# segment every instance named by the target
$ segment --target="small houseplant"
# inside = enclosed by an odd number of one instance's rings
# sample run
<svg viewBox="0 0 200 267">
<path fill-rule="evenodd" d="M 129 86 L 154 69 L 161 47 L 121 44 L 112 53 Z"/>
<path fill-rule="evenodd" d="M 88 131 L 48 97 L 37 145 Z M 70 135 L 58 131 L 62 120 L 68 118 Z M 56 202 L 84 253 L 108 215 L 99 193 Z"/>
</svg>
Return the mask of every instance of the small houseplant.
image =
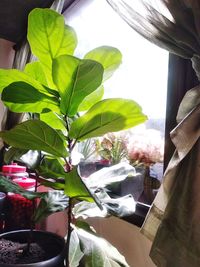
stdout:
<svg viewBox="0 0 200 267">
<path fill-rule="evenodd" d="M 4 142 L 10 146 L 5 155 L 5 160 L 8 162 L 32 151 L 37 151 L 37 159 L 34 163 L 29 161 L 29 167 L 36 175 L 38 181 L 52 189 L 47 193 L 32 192 L 26 191 L 2 176 L 0 180 L 0 190 L 18 193 L 30 199 L 39 198 L 40 202 L 33 219 L 35 223 L 55 212 L 67 209 L 68 215 L 68 233 L 66 238 L 65 263 L 67 267 L 86 266 L 104 266 L 108 264 L 115 264 L 112 266 L 128 266 L 122 256 L 103 239 L 99 239 L 86 223 L 78 220 L 74 221 L 74 217 L 78 218 L 85 211 L 92 209 L 104 216 L 111 214 L 121 217 L 123 208 L 119 210 L 119 200 L 111 198 L 108 193 L 118 171 L 131 171 L 124 166 L 110 171 L 112 175 L 107 172 L 111 179 L 105 183 L 105 187 L 98 188 L 98 179 L 89 179 L 87 184 L 80 176 L 78 166 L 73 166 L 72 153 L 77 143 L 93 137 L 101 136 L 106 133 L 118 131 L 132 127 L 145 121 L 146 117 L 137 103 L 132 100 L 122 99 L 108 99 L 102 100 L 104 90 L 102 83 L 111 76 L 121 62 L 121 54 L 118 49 L 111 47 L 100 47 L 88 52 L 82 60 L 73 55 L 77 42 L 76 34 L 72 28 L 65 25 L 63 16 L 49 9 L 35 9 L 30 13 L 28 23 L 28 39 L 31 49 L 38 61 L 27 64 L 23 72 L 16 70 L 0 70 L 0 89 L 2 93 L 2 101 L 12 112 L 29 112 L 30 118 L 8 131 L 2 131 L 0 135 Z M 110 188 L 106 192 L 106 187 L 109 183 Z M 89 245 L 91 241 L 93 246 Z"/>
</svg>

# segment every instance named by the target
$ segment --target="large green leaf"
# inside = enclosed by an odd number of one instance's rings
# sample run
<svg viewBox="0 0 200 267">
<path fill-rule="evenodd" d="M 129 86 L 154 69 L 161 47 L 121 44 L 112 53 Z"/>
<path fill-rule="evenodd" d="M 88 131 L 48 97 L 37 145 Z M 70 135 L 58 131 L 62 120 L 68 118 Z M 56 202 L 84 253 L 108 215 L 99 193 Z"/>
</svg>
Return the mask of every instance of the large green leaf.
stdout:
<svg viewBox="0 0 200 267">
<path fill-rule="evenodd" d="M 65 180 L 65 194 L 72 198 L 75 198 L 81 200 L 85 200 L 91 202 L 95 201 L 92 195 L 79 175 L 76 167 L 74 167 L 72 171 L 68 173 L 66 173 Z"/>
<path fill-rule="evenodd" d="M 61 96 L 61 111 L 65 114 L 72 116 L 76 114 L 79 106 L 83 99 L 97 89 L 100 85 L 102 81 L 103 69 L 102 65 L 92 60 L 80 60 L 72 56 L 61 56 L 57 58 L 53 61 L 53 78 L 54 82 L 58 88 Z"/>
<path fill-rule="evenodd" d="M 88 138 L 100 136 L 104 134 L 109 132 L 113 132 L 123 130 L 137 125 L 144 122 L 147 118 L 142 112 L 141 108 L 134 100 L 121 99 L 115 98 L 117 99 L 109 99 L 103 100 L 95 104 L 89 111 L 72 123 L 71 128 L 69 134 L 70 138 L 76 139 L 80 141 Z"/>
<path fill-rule="evenodd" d="M 116 164 L 114 165 L 109 167 L 103 168 L 100 170 L 90 175 L 88 179 L 86 179 L 86 183 L 88 187 L 93 188 L 94 190 L 97 188 L 105 188 L 109 187 L 109 189 L 111 189 L 113 184 L 120 183 L 124 181 L 128 176 L 132 176 L 130 177 L 136 176 L 136 172 L 134 167 L 129 164 L 125 162 L 120 162 L 122 163 Z"/>
<path fill-rule="evenodd" d="M 36 80 L 28 75 L 28 74 L 18 70 L 14 69 L 10 70 L 0 69 L 0 93 L 1 93 L 3 89 L 9 85 L 14 82 L 24 82 L 32 86 L 40 92 L 46 94 L 48 94 L 48 92 L 45 87 Z"/>
<path fill-rule="evenodd" d="M 122 55 L 120 51 L 116 48 L 108 46 L 103 46 L 101 47 L 95 48 L 95 49 L 87 53 L 84 58 L 94 60 L 102 64 L 104 68 L 104 72 L 103 79 L 104 81 L 111 77 L 115 70 L 118 68 L 122 61 Z"/>
<path fill-rule="evenodd" d="M 58 132 L 43 122 L 38 120 L 30 120 L 17 125 L 17 126 L 12 129 L 8 131 L 4 131 L 0 133 L 0 137 L 7 143 L 12 146 L 23 149 L 27 149 L 43 151 L 54 155 L 60 157 L 66 157 L 67 153 L 64 140 Z"/>
<path fill-rule="evenodd" d="M 112 246 L 109 242 L 102 238 L 98 237 L 95 233 L 93 235 L 92 231 L 87 231 L 84 227 L 84 229 L 74 226 L 74 230 L 79 238 L 80 244 L 81 249 L 84 254 L 84 256 L 82 257 L 80 266 L 89 267 L 95 267 L 99 266 L 104 267 L 127 267 L 129 266 L 125 260 L 125 258 L 121 255 L 117 249 Z"/>
<path fill-rule="evenodd" d="M 73 29 L 69 26 L 65 26 L 64 21 L 64 17 L 56 12 L 52 10 L 48 9 L 42 9 L 36 8 L 29 14 L 28 23 L 28 40 L 30 44 L 33 54 L 38 57 L 44 68 L 44 70 L 48 83 L 49 87 L 54 88 L 54 84 L 52 80 L 52 60 L 57 57 L 61 55 L 68 54 L 73 54 L 75 48 L 77 43 L 76 35 Z"/>
<path fill-rule="evenodd" d="M 100 101 L 103 97 L 104 93 L 104 88 L 102 85 L 93 92 L 84 98 L 80 105 L 79 104 L 78 110 L 79 112 L 88 110 L 90 108 L 95 104 Z"/>
<path fill-rule="evenodd" d="M 39 222 L 48 216 L 57 212 L 63 211 L 68 207 L 69 203 L 69 198 L 62 192 L 64 191 L 49 191 L 42 197 L 38 206 L 33 217 L 33 220 L 37 223 Z"/>
<path fill-rule="evenodd" d="M 6 178 L 7 177 L 1 176 L 0 177 L 0 191 L 5 192 L 11 192 L 19 194 L 26 198 L 31 200 L 36 198 L 40 198 L 44 196 L 45 194 L 46 193 L 40 192 L 34 192 L 26 190 L 15 183 L 11 180 Z"/>
<path fill-rule="evenodd" d="M 107 192 L 103 189 L 99 189 L 99 192 L 96 194 L 103 207 L 103 210 L 99 209 L 99 207 L 95 204 L 97 203 L 91 203 L 84 201 L 81 202 L 75 205 L 73 211 L 74 216 L 77 218 L 81 217 L 85 219 L 89 217 L 105 217 L 113 215 L 111 216 L 121 217 L 133 215 L 135 211 L 136 203 L 133 198 L 132 195 L 127 195 L 122 197 L 112 198 L 109 196 Z"/>
<path fill-rule="evenodd" d="M 1 98 L 4 103 L 11 111 L 19 113 L 26 112 L 40 113 L 47 109 L 47 110 L 51 110 L 59 113 L 60 112 L 59 105 L 59 101 L 57 98 L 49 96 L 40 92 L 35 88 L 31 85 L 24 82 L 15 82 L 9 85 L 3 90 Z"/>
<path fill-rule="evenodd" d="M 53 128 L 59 130 L 66 131 L 65 125 L 64 124 L 64 120 L 62 120 L 62 118 L 57 114 L 53 112 L 44 112 L 46 113 L 41 113 L 40 116 L 40 120 L 44 121 L 47 124 Z"/>
<path fill-rule="evenodd" d="M 69 266 L 72 267 L 78 267 L 80 266 L 79 263 L 84 254 L 83 253 L 81 250 L 79 237 L 75 231 L 72 231 L 70 239 L 69 254 Z"/>
<path fill-rule="evenodd" d="M 38 61 L 34 61 L 36 62 L 33 62 L 26 64 L 24 71 L 26 73 L 33 78 L 42 84 L 46 86 L 48 86 L 48 84 L 42 67 L 41 63 Z"/>
</svg>

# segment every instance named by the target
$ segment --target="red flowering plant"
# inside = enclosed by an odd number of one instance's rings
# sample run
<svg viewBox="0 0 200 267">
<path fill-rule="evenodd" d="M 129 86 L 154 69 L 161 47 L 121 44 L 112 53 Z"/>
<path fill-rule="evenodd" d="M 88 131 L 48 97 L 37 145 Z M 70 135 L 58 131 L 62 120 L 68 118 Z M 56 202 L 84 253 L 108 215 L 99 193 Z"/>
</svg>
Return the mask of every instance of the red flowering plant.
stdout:
<svg viewBox="0 0 200 267">
<path fill-rule="evenodd" d="M 146 130 L 142 132 L 133 134 L 129 141 L 128 148 L 127 146 L 128 154 L 127 152 L 128 157 L 127 157 L 131 165 L 136 166 L 141 166 L 141 165 L 145 166 L 149 166 L 154 164 L 158 162 L 163 162 L 164 146 L 164 141 L 160 134 L 160 132 L 156 130 L 150 129 Z"/>
</svg>

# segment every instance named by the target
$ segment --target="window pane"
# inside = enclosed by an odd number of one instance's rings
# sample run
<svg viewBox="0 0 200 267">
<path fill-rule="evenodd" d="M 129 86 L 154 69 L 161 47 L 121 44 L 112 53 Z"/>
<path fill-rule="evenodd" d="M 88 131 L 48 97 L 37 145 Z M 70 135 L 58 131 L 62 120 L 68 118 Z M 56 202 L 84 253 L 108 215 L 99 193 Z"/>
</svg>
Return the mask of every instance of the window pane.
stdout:
<svg viewBox="0 0 200 267">
<path fill-rule="evenodd" d="M 147 41 L 131 29 L 113 10 L 106 1 L 97 0 L 80 1 L 65 13 L 66 23 L 72 26 L 75 30 L 77 34 L 79 43 L 76 52 L 77 57 L 82 57 L 89 51 L 99 46 L 106 45 L 117 47 L 122 52 L 123 58 L 123 62 L 117 71 L 109 80 L 105 82 L 105 98 L 116 97 L 131 98 L 141 105 L 144 113 L 148 116 L 149 120 L 144 125 L 136 127 L 131 132 L 125 133 L 128 139 L 128 144 L 129 154 L 136 156 L 143 153 L 143 160 L 148 162 L 148 157 L 154 158 L 157 164 L 145 164 L 150 167 L 149 180 L 143 185 L 147 193 L 151 192 L 151 196 L 141 198 L 142 201 L 151 202 L 153 191 L 153 187 L 157 188 L 162 175 L 162 164 L 157 162 L 160 155 L 164 148 L 164 127 L 166 103 L 168 63 L 168 53 Z"/>
</svg>

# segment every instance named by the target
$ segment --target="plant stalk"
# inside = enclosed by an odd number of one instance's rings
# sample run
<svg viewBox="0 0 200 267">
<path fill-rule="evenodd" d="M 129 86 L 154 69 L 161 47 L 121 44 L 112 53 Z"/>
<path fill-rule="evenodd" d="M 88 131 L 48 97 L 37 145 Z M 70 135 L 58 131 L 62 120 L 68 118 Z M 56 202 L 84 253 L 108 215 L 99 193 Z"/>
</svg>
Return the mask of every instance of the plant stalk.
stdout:
<svg viewBox="0 0 200 267">
<path fill-rule="evenodd" d="M 68 225 L 67 223 L 68 227 L 67 239 L 66 244 L 66 267 L 70 267 L 69 257 L 70 241 L 72 230 L 73 230 L 71 226 L 72 210 L 72 200 L 73 199 L 69 198 L 69 202 L 68 213 L 67 212 L 68 216 Z"/>
</svg>

